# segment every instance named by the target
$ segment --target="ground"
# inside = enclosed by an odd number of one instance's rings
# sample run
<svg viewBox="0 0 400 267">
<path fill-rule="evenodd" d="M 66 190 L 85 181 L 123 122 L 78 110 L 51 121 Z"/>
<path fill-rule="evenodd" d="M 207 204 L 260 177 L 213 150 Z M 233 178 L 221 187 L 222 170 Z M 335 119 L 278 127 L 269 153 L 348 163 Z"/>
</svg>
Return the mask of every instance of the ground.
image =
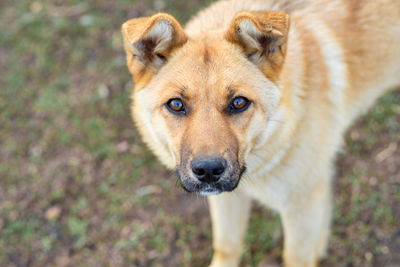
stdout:
<svg viewBox="0 0 400 267">
<path fill-rule="evenodd" d="M 160 9 L 167 10 L 183 22 L 206 3 L 199 1 L 157 0 L 75 1 L 22 1 L 2 0 L 0 4 L 0 89 L 0 266 L 127 266 L 205 266 L 211 258 L 211 231 L 207 203 L 204 198 L 183 192 L 172 173 L 165 170 L 144 146 L 134 127 L 129 114 L 130 91 L 133 85 L 126 68 L 119 27 L 127 19 L 153 13 Z M 375 107 L 349 130 L 345 137 L 346 145 L 338 157 L 335 179 L 335 208 L 332 235 L 327 259 L 323 261 L 323 266 L 400 266 L 400 91 L 395 91 L 381 98 Z M 261 262 L 281 260 L 282 232 L 278 215 L 255 205 L 250 222 L 243 259 L 243 266 L 255 266 Z"/>
</svg>

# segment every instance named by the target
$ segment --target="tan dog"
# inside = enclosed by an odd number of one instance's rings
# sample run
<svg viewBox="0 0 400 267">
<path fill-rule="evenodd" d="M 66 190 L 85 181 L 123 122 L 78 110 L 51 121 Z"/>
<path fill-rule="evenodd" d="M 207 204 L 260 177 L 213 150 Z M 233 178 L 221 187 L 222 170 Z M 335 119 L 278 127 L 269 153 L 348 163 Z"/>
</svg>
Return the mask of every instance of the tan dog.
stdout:
<svg viewBox="0 0 400 267">
<path fill-rule="evenodd" d="M 211 266 L 237 266 L 240 262 L 243 240 L 250 209 L 251 199 L 255 199 L 280 213 L 284 229 L 284 261 L 286 266 L 315 266 L 326 250 L 331 216 L 331 180 L 333 173 L 333 160 L 342 142 L 342 135 L 352 121 L 369 108 L 378 97 L 386 91 L 400 85 L 400 0 L 290 0 L 250 1 L 231 0 L 219 2 L 201 12 L 183 28 L 172 16 L 162 13 L 153 16 L 129 20 L 122 25 L 128 67 L 134 79 L 132 113 L 141 134 L 148 145 L 166 166 L 175 170 L 182 185 L 187 191 L 209 196 L 212 220 L 215 252 Z"/>
</svg>

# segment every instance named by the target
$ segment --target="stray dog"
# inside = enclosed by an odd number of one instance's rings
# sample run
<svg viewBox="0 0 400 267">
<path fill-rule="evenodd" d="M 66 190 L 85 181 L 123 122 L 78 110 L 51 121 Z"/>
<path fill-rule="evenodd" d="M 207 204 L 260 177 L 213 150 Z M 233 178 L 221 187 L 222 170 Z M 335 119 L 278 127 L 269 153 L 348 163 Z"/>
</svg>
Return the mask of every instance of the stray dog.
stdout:
<svg viewBox="0 0 400 267">
<path fill-rule="evenodd" d="M 259 1 L 229 0 L 218 2 L 202 11 L 183 28 L 171 15 L 163 13 L 129 20 L 122 25 L 127 64 L 135 84 L 133 92 L 132 115 L 145 142 L 166 166 L 175 170 L 180 183 L 186 191 L 208 196 L 212 217 L 214 255 L 211 266 L 237 266 L 240 262 L 243 240 L 249 215 L 251 201 L 255 199 L 280 213 L 284 231 L 284 266 L 316 266 L 326 250 L 331 219 L 332 203 L 331 180 L 334 172 L 333 165 L 335 155 L 341 146 L 343 134 L 352 122 L 369 108 L 380 95 L 400 85 L 400 0 L 271 0 Z"/>
</svg>

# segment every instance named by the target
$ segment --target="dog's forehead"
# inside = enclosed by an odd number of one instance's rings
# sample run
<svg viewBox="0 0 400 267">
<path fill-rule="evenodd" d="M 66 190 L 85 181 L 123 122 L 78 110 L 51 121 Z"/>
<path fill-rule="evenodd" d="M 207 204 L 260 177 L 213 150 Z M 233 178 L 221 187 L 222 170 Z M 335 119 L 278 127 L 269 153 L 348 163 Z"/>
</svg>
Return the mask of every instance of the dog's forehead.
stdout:
<svg viewBox="0 0 400 267">
<path fill-rule="evenodd" d="M 193 93 L 198 94 L 202 92 L 220 96 L 225 96 L 238 89 L 242 90 L 251 89 L 254 93 L 254 84 L 259 83 L 259 79 L 254 78 L 254 73 L 258 71 L 254 65 L 244 58 L 235 46 L 223 40 L 203 40 L 201 41 L 189 41 L 172 59 L 168 67 L 163 75 L 169 76 L 168 81 L 178 87 L 183 88 L 187 94 Z"/>
</svg>

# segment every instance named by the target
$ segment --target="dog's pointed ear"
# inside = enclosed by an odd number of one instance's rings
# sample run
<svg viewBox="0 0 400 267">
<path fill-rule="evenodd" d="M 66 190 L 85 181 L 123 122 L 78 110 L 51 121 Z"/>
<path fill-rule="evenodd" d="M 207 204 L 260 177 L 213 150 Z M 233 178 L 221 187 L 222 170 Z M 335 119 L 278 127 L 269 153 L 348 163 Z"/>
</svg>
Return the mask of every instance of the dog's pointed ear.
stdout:
<svg viewBox="0 0 400 267">
<path fill-rule="evenodd" d="M 290 20 L 288 14 L 284 12 L 273 11 L 253 12 L 244 11 L 237 14 L 232 21 L 225 35 L 225 39 L 240 46 L 247 57 L 261 69 L 268 78 L 277 78 L 283 65 L 286 53 L 286 47 L 288 36 Z"/>
<path fill-rule="evenodd" d="M 164 13 L 159 13 L 152 16 L 133 19 L 129 20 L 122 24 L 121 28 L 127 57 L 127 64 L 130 71 L 134 77 L 139 74 L 143 74 L 146 70 L 150 70 L 154 74 L 165 64 L 172 50 L 182 45 L 187 41 L 187 37 L 179 23 L 175 18 L 168 14 Z"/>
</svg>

